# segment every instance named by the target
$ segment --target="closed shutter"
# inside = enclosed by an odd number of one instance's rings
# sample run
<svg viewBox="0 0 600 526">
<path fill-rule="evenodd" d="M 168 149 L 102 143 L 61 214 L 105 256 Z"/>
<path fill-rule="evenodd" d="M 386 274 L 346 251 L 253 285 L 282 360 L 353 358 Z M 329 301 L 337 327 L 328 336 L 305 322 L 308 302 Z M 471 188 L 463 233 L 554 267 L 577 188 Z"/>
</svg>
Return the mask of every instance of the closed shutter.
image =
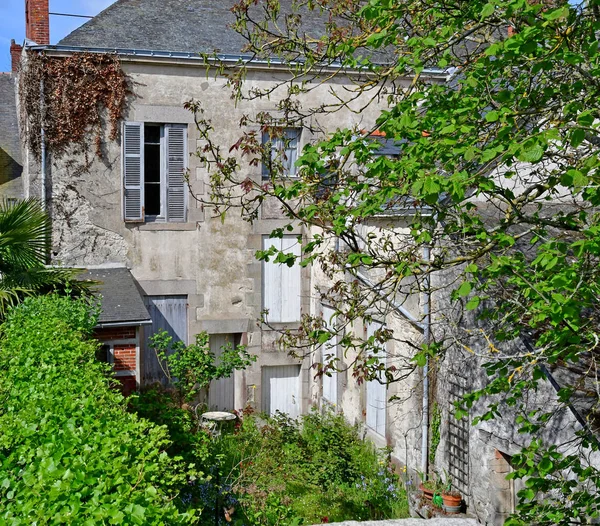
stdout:
<svg viewBox="0 0 600 526">
<path fill-rule="evenodd" d="M 322 377 L 323 391 L 323 398 L 333 404 L 337 404 L 337 371 L 330 371 L 328 375 L 324 373 Z M 332 358 L 337 358 L 337 335 L 334 339 L 324 344 L 322 351 L 323 358 L 323 364 L 330 362 Z M 323 306 L 323 318 L 327 327 L 330 328 L 335 328 L 336 322 L 335 312 L 332 308 Z"/>
<path fill-rule="evenodd" d="M 186 222 L 186 201 L 187 195 L 186 188 L 185 173 L 187 161 L 187 125 L 170 124 L 172 125 L 165 125 L 166 147 L 167 153 L 166 173 L 167 193 L 167 221 L 174 222 Z"/>
<path fill-rule="evenodd" d="M 123 179 L 124 195 L 124 221 L 140 222 L 144 220 L 144 199 L 143 188 L 144 158 L 143 154 L 144 132 L 144 128 L 142 123 L 134 122 L 126 122 L 123 127 Z"/>
<path fill-rule="evenodd" d="M 272 322 L 293 322 L 300 321 L 301 305 L 301 269 L 297 261 L 292 267 L 278 263 L 271 262 L 263 262 L 263 308 L 269 311 L 268 320 Z M 285 236 L 281 239 L 270 239 L 266 236 L 263 240 L 263 249 L 267 250 L 271 247 L 299 256 L 301 248 L 295 236 Z"/>
<path fill-rule="evenodd" d="M 235 388 L 234 373 L 230 377 L 213 380 L 210 384 L 209 391 L 208 404 L 209 410 L 228 411 L 234 410 L 234 392 Z M 240 339 L 233 334 L 215 334 L 210 336 L 210 349 L 214 356 L 216 365 L 220 365 L 223 347 L 229 345 L 235 347 Z"/>
<path fill-rule="evenodd" d="M 187 344 L 187 296 L 177 296 L 149 296 L 145 297 L 145 302 L 147 309 L 152 321 L 152 326 L 145 328 L 144 332 L 145 336 L 143 376 L 143 383 L 147 385 L 156 382 L 166 383 L 166 377 L 154 351 L 150 346 L 149 338 L 161 329 L 165 330 L 173 339 L 173 343 L 180 340 Z"/>
<path fill-rule="evenodd" d="M 264 366 L 262 369 L 262 400 L 263 410 L 272 417 L 278 412 L 284 413 L 293 418 L 297 418 L 300 414 L 301 410 L 300 403 L 300 365 L 287 365 L 283 366 Z"/>
<path fill-rule="evenodd" d="M 366 383 L 367 392 L 366 401 L 367 405 L 366 412 L 366 422 L 367 426 L 380 435 L 385 437 L 386 421 L 387 397 L 387 385 L 376 380 L 372 380 Z M 373 336 L 376 330 L 381 329 L 382 325 L 376 322 L 370 322 L 367 327 L 367 337 L 369 338 Z M 381 349 L 376 355 L 381 363 L 385 364 L 385 349 Z M 385 381 L 385 375 L 379 372 L 379 378 Z"/>
</svg>

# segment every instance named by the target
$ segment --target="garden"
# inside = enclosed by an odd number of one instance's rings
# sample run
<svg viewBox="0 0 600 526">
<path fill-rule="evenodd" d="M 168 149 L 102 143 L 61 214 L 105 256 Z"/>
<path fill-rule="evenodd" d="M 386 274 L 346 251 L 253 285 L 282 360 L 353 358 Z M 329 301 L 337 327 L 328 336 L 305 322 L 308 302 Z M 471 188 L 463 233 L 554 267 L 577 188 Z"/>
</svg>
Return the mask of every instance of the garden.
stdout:
<svg viewBox="0 0 600 526">
<path fill-rule="evenodd" d="M 217 524 L 286 526 L 409 516 L 403 484 L 390 460 L 388 451 L 378 449 L 362 439 L 360 428 L 349 425 L 339 413 L 314 411 L 296 421 L 280 414 L 271 419 L 248 410 L 239 413 L 235 423 L 219 435 L 202 425 L 198 416 L 203 410 L 192 401 L 201 382 L 224 375 L 253 361 L 242 349 L 225 349 L 225 358 L 218 367 L 212 358 L 190 359 L 205 354 L 207 342 L 202 334 L 193 346 L 179 347 L 166 361 L 176 372 L 171 387 L 153 386 L 126 400 L 113 388 L 110 369 L 94 359 L 99 343 L 90 338 L 96 320 L 94 303 L 84 297 L 78 299 L 53 294 L 29 298 L 9 311 L 1 327 L 0 358 L 0 523 L 19 524 Z M 158 354 L 170 342 L 157 338 Z"/>
</svg>

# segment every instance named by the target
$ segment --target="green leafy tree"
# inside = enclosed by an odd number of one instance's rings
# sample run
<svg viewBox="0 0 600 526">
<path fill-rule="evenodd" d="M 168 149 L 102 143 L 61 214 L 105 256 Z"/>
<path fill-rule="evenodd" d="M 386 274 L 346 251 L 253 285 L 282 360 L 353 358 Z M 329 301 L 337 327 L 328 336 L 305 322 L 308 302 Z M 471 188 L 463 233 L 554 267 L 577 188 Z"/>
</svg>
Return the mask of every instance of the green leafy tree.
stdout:
<svg viewBox="0 0 600 526">
<path fill-rule="evenodd" d="M 194 344 L 188 345 L 181 341 L 173 342 L 173 338 L 165 330 L 160 330 L 150 338 L 150 346 L 154 349 L 165 374 L 169 380 L 178 391 L 181 399 L 189 402 L 195 399 L 202 390 L 208 389 L 212 381 L 229 377 L 237 370 L 243 370 L 257 360 L 256 356 L 248 353 L 244 345 L 234 346 L 229 343 L 223 347 L 218 360 L 210 348 L 209 334 L 204 331 L 196 335 L 196 340 Z"/>
<path fill-rule="evenodd" d="M 470 316 L 472 321 L 444 339 L 437 340 L 415 352 L 413 367 L 445 352 L 474 349 L 475 335 L 464 336 L 475 316 L 484 329 L 477 349 L 490 380 L 466 397 L 458 415 L 475 406 L 481 419 L 495 419 L 507 405 L 515 414 L 518 430 L 535 438 L 515 460 L 517 476 L 528 478 L 514 523 L 567 524 L 600 515 L 600 469 L 592 459 L 600 448 L 596 437 L 599 396 L 597 369 L 600 310 L 599 135 L 600 56 L 599 51 L 600 1 L 574 2 L 563 0 L 478 0 L 442 2 L 435 0 L 328 0 L 287 3 L 241 0 L 234 8 L 237 30 L 248 40 L 246 51 L 287 71 L 278 86 L 244 82 L 248 66 L 221 64 L 216 72 L 226 74 L 238 104 L 265 97 L 275 101 L 277 112 L 246 115 L 240 124 L 256 126 L 276 139 L 285 127 L 306 127 L 316 139 L 306 146 L 296 162 L 298 177 L 287 177 L 282 156 L 269 163 L 269 181 L 248 177 L 246 167 L 271 159 L 270 146 L 250 127 L 233 146 L 213 141 L 213 126 L 199 102 L 188 103 L 207 145 L 197 153 L 212 171 L 213 201 L 221 215 L 235 207 L 251 222 L 264 202 L 278 200 L 291 225 L 305 226 L 302 265 L 319 264 L 333 283 L 322 299 L 335 306 L 339 319 L 349 323 L 386 304 L 399 304 L 415 293 L 434 290 L 438 298 L 450 298 L 451 308 Z M 581 391 L 587 392 L 587 416 L 567 455 L 540 438 L 557 408 L 527 407 L 525 395 L 545 382 L 550 368 L 582 370 L 576 381 L 565 379 L 557 401 L 567 408 Z M 375 362 L 365 358 L 367 349 L 394 336 L 383 329 L 366 343 L 344 335 L 341 345 L 365 350 L 352 365 L 358 378 L 372 378 Z M 306 315 L 300 338 L 284 335 L 293 350 L 334 338 L 333 331 Z M 360 126 L 327 131 L 327 117 L 338 111 L 355 112 Z M 397 144 L 401 154 L 393 157 L 378 155 L 382 143 L 373 134 Z M 327 99 L 310 106 L 309 94 L 333 79 Z M 257 256 L 293 265 L 297 256 L 270 250 Z M 409 365 L 405 370 L 385 370 L 391 383 L 412 372 Z M 308 23 L 320 12 L 324 24 Z M 423 245 L 431 248 L 431 258 L 423 257 Z M 286 227 L 273 231 L 273 237 L 283 236 Z M 407 228 L 397 228 L 400 216 Z M 376 220 L 377 230 L 365 228 Z"/>
</svg>

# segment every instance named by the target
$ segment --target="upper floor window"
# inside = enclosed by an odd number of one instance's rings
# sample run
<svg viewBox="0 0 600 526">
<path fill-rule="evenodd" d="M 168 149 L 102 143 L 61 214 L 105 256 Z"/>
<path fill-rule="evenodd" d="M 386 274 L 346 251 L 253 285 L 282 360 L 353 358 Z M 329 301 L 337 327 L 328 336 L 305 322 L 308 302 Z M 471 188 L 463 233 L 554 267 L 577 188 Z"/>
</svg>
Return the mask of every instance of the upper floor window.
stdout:
<svg viewBox="0 0 600 526">
<path fill-rule="evenodd" d="M 298 263 L 290 267 L 284 264 L 277 263 L 272 260 L 268 262 L 263 261 L 263 308 L 269 311 L 267 318 L 269 322 L 298 322 L 301 318 L 301 269 Z M 263 250 L 267 250 L 273 247 L 280 251 L 297 256 L 301 255 L 301 248 L 296 236 L 284 236 L 280 238 L 270 239 L 266 235 L 263 239 Z"/>
<path fill-rule="evenodd" d="M 295 165 L 298 157 L 298 149 L 301 130 L 297 128 L 284 128 L 282 132 L 276 136 L 267 132 L 263 132 L 262 137 L 262 144 L 267 145 L 270 150 L 270 157 L 263 163 L 262 172 L 263 178 L 269 177 L 273 172 L 278 173 L 281 169 L 281 175 L 295 177 L 297 174 L 297 169 Z"/>
<path fill-rule="evenodd" d="M 187 196 L 185 174 L 187 167 L 187 125 L 177 124 L 156 124 L 133 122 L 125 122 L 123 132 L 123 163 L 124 217 L 125 221 L 137 222 L 152 221 L 185 222 L 187 213 Z"/>
</svg>

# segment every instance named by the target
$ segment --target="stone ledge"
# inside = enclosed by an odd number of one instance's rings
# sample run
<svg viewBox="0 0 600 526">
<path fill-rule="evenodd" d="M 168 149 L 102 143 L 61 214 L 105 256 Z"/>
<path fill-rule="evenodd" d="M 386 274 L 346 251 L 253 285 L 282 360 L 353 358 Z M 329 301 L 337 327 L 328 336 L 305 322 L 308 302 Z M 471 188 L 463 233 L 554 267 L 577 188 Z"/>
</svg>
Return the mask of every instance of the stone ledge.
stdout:
<svg viewBox="0 0 600 526">
<path fill-rule="evenodd" d="M 354 521 L 350 521 L 338 523 L 329 523 L 333 526 L 476 526 L 479 524 L 475 519 L 461 518 L 435 518 L 427 520 L 412 518 L 407 519 L 388 520 L 376 521 L 368 521 L 362 522 Z M 317 526 L 321 525 L 313 525 Z"/>
</svg>

